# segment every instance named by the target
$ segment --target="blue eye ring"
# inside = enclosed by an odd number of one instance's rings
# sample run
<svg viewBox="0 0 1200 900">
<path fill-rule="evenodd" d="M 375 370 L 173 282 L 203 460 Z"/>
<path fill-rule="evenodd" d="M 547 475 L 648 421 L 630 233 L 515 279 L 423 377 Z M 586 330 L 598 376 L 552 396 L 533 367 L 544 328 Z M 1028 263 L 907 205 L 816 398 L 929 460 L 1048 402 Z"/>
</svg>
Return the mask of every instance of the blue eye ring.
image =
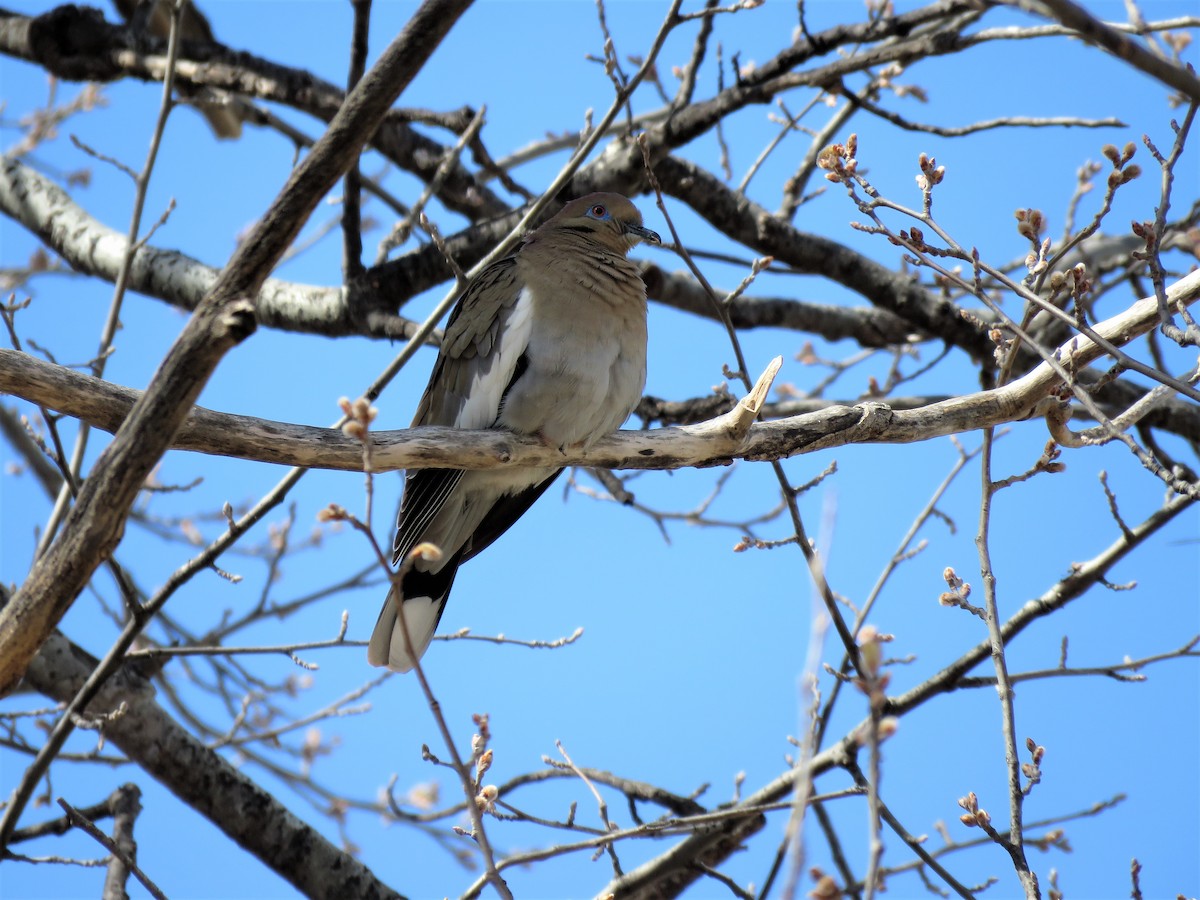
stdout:
<svg viewBox="0 0 1200 900">
<path fill-rule="evenodd" d="M 594 218 L 602 220 L 608 219 L 610 216 L 606 207 L 600 204 L 596 204 L 589 209 L 588 215 Z"/>
</svg>

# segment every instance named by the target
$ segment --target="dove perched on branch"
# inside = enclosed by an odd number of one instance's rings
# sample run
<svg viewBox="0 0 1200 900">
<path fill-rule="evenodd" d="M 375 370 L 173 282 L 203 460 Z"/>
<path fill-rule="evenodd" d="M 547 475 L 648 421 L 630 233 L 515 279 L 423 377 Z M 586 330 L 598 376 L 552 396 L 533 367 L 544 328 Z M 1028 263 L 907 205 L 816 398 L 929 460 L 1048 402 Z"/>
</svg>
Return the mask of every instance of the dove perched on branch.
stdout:
<svg viewBox="0 0 1200 900">
<path fill-rule="evenodd" d="M 503 430 L 535 437 L 556 448 L 586 447 L 620 427 L 640 399 L 646 376 L 646 296 L 643 280 L 626 253 L 640 241 L 660 243 L 659 235 L 643 226 L 640 212 L 620 194 L 598 193 L 576 199 L 528 236 L 514 253 L 489 265 L 468 285 L 450 317 L 438 357 L 412 424 Z M 407 473 L 393 550 L 393 564 L 401 566 L 402 579 L 391 587 L 369 643 L 368 662 L 402 672 L 410 670 L 426 649 L 442 614 L 459 566 L 488 547 L 530 507 L 562 470 L 551 467 L 484 470 L 420 469 Z M 421 544 L 434 544 L 441 553 L 414 551 Z"/>
</svg>

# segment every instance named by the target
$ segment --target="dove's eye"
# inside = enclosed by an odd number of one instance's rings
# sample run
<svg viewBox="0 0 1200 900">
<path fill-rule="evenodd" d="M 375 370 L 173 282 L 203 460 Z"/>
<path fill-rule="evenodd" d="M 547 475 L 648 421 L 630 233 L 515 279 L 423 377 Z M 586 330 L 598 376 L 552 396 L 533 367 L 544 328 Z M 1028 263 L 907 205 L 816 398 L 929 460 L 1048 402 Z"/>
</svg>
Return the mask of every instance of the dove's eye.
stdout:
<svg viewBox="0 0 1200 900">
<path fill-rule="evenodd" d="M 608 217 L 608 212 L 605 206 L 598 204 L 591 208 L 590 213 L 594 218 L 603 219 Z"/>
</svg>

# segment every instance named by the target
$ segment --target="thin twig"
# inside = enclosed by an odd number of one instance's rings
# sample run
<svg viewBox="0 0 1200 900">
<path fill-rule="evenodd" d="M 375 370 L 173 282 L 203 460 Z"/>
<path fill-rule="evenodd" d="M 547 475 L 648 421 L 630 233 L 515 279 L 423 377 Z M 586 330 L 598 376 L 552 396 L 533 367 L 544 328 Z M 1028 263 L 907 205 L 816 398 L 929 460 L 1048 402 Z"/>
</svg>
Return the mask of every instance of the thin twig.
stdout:
<svg viewBox="0 0 1200 900">
<path fill-rule="evenodd" d="M 118 858 L 138 879 L 152 896 L 158 900 L 167 900 L 166 896 L 158 887 L 140 868 L 133 859 L 117 846 L 115 842 L 101 831 L 90 821 L 77 810 L 60 797 L 57 802 L 64 810 L 74 826 L 81 829 L 103 846 L 109 853 Z"/>
<path fill-rule="evenodd" d="M 344 175 L 341 222 L 343 238 L 343 280 L 347 285 L 360 276 L 364 270 L 362 259 L 361 177 L 359 160 L 355 159 Z M 364 75 L 368 51 L 369 31 L 372 0 L 351 0 L 353 15 L 349 70 L 347 81 L 347 95 L 355 87 Z"/>
</svg>

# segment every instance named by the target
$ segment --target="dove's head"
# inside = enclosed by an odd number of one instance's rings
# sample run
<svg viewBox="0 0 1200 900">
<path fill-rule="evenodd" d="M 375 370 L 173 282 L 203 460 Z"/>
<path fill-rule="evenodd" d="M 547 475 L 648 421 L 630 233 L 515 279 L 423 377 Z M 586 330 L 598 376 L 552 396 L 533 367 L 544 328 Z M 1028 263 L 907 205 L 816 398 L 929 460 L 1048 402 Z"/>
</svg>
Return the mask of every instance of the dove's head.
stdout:
<svg viewBox="0 0 1200 900">
<path fill-rule="evenodd" d="M 643 226 L 641 214 L 629 199 L 617 193 L 594 193 L 572 200 L 542 227 L 547 230 L 556 228 L 584 233 L 596 241 L 611 249 L 624 253 L 642 241 L 658 244 L 662 241 L 657 233 Z"/>
</svg>

